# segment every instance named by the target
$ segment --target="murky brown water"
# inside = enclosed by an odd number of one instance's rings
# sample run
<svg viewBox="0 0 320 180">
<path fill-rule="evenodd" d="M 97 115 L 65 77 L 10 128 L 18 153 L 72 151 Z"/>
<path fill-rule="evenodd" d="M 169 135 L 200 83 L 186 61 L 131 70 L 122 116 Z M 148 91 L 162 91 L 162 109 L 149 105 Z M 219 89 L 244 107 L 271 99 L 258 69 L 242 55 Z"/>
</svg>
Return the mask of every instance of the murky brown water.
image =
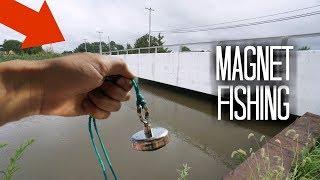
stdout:
<svg viewBox="0 0 320 180">
<path fill-rule="evenodd" d="M 143 92 L 149 104 L 153 121 L 153 126 L 161 126 L 167 128 L 171 135 L 171 141 L 166 147 L 154 152 L 134 152 L 130 147 L 129 137 L 143 126 L 138 122 L 135 110 L 135 103 L 133 99 L 124 106 L 120 112 L 112 114 L 110 119 L 98 123 L 101 129 L 101 133 L 109 149 L 112 162 L 120 178 L 126 180 L 165 180 L 177 179 L 178 175 L 176 169 L 181 167 L 183 163 L 187 163 L 191 168 L 189 179 L 219 179 L 235 166 L 230 157 L 231 152 L 239 147 L 248 149 L 253 143 L 247 140 L 247 135 L 251 132 L 259 135 L 273 136 L 289 123 L 275 122 L 232 122 L 227 119 L 229 113 L 224 113 L 225 120 L 218 121 L 217 116 L 215 98 L 200 96 L 194 93 L 189 93 L 161 87 L 154 84 L 143 84 Z M 8 124 L 0 128 L 0 142 L 10 143 L 8 147 L 0 151 L 0 170 L 4 169 L 5 165 L 8 161 L 8 157 L 16 147 L 27 139 L 32 138 L 36 140 L 32 147 L 25 154 L 20 163 L 21 169 L 14 179 L 50 180 L 63 179 L 71 180 L 82 179 L 102 179 L 100 168 L 90 145 L 87 127 L 87 116 L 70 118 L 34 116 L 19 122 Z"/>
</svg>

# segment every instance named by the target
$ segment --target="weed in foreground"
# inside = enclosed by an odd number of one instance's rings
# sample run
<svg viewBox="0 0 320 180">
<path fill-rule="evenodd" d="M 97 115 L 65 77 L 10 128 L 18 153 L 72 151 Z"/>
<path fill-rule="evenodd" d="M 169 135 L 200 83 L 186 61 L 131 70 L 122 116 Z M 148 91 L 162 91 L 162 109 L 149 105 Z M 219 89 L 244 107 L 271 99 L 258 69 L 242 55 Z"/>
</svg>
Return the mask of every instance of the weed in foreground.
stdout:
<svg viewBox="0 0 320 180">
<path fill-rule="evenodd" d="M 189 177 L 189 172 L 191 168 L 191 166 L 190 168 L 186 162 L 184 165 L 183 163 L 183 168 L 181 169 L 177 169 L 177 171 L 179 174 L 178 180 L 187 180 L 188 175 Z"/>
<path fill-rule="evenodd" d="M 266 143 L 265 147 L 261 148 L 260 153 L 256 154 L 251 148 L 247 151 L 240 149 L 232 152 L 231 157 L 239 162 L 244 162 L 247 157 L 251 156 L 257 164 L 253 167 L 247 164 L 249 168 L 251 173 L 249 179 L 256 179 L 256 175 L 261 179 L 265 180 L 282 179 L 288 180 L 313 179 L 320 179 L 320 143 L 313 138 L 311 138 L 311 135 L 308 130 L 308 137 L 307 141 L 303 147 L 299 149 L 299 134 L 293 129 L 289 129 L 285 134 L 285 136 L 293 138 L 294 144 L 292 148 L 293 156 L 290 170 L 285 170 L 284 165 L 284 157 L 282 143 L 278 138 L 274 141 L 279 145 L 280 149 L 280 154 L 270 157 L 268 145 Z M 267 142 L 266 137 L 262 135 L 259 139 L 252 133 L 248 134 L 248 139 L 254 139 L 260 149 L 260 145 L 263 141 Z M 275 163 L 271 165 L 271 158 Z M 262 160 L 258 161 L 258 158 Z"/>
<path fill-rule="evenodd" d="M 27 148 L 32 145 L 31 144 L 35 141 L 33 139 L 29 140 L 23 144 L 19 146 L 19 147 L 15 152 L 10 158 L 9 163 L 6 169 L 1 171 L 0 172 L 3 175 L 4 179 L 5 180 L 11 180 L 14 175 L 20 168 L 18 165 L 18 162 L 22 157 Z M 7 146 L 7 144 L 0 144 L 0 149 L 1 149 Z"/>
</svg>

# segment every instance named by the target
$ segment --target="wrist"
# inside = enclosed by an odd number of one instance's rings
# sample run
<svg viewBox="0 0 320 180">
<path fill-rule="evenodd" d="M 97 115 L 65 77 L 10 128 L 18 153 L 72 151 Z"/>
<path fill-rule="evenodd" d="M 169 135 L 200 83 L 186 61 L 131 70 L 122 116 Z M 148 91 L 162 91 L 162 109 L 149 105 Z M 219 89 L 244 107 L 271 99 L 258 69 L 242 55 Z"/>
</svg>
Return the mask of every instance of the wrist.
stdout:
<svg viewBox="0 0 320 180">
<path fill-rule="evenodd" d="M 0 111 L 1 115 L 0 120 L 5 121 L 10 121 L 19 119 L 27 116 L 39 114 L 41 106 L 42 98 L 42 86 L 43 82 L 41 77 L 46 63 L 39 61 L 29 61 L 15 60 L 17 61 L 12 61 L 0 63 L 0 104 L 2 107 Z"/>
</svg>

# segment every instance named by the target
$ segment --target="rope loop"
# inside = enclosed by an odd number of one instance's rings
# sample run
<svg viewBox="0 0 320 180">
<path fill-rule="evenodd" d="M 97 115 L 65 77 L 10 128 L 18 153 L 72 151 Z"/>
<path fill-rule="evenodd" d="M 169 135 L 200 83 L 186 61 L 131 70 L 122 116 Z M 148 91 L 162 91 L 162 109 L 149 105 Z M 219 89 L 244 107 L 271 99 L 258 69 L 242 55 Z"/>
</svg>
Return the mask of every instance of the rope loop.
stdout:
<svg viewBox="0 0 320 180">
<path fill-rule="evenodd" d="M 88 127 L 90 138 L 91 143 L 93 147 L 95 154 L 97 158 L 103 174 L 105 180 L 108 180 L 107 173 L 107 169 L 105 163 L 104 163 L 96 145 L 95 142 L 92 130 L 92 124 L 98 138 L 99 143 L 102 149 L 103 154 L 112 173 L 115 180 L 119 180 L 115 172 L 111 163 L 109 155 L 107 149 L 104 144 L 102 139 L 100 136 L 98 128 L 96 124 L 96 119 L 92 116 L 90 115 L 88 120 Z M 149 127 L 149 112 L 146 101 L 145 100 L 140 91 L 140 89 L 135 79 L 131 81 L 135 91 L 136 95 L 136 99 L 137 113 L 141 122 L 144 123 L 145 127 Z M 142 115 L 142 111 L 144 111 L 144 116 Z"/>
</svg>

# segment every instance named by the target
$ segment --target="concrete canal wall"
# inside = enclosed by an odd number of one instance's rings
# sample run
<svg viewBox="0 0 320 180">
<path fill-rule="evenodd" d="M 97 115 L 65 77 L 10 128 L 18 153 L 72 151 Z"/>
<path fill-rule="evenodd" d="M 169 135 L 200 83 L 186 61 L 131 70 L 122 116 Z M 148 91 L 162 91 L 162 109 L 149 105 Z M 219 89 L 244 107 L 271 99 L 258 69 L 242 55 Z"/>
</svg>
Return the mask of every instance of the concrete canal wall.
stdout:
<svg viewBox="0 0 320 180">
<path fill-rule="evenodd" d="M 212 95 L 217 95 L 217 91 L 214 78 L 213 54 L 209 52 L 179 52 L 177 53 L 163 53 L 141 54 L 137 54 L 115 55 L 123 59 L 124 59 L 135 74 L 139 77 L 149 80 L 204 93 Z M 320 98 L 319 94 L 320 66 L 320 51 L 316 50 L 310 50 L 306 51 L 297 51 L 295 60 L 297 60 L 295 70 L 290 71 L 293 84 L 290 88 L 290 113 L 297 115 L 302 115 L 306 112 L 311 112 L 316 114 L 320 114 Z"/>
</svg>

